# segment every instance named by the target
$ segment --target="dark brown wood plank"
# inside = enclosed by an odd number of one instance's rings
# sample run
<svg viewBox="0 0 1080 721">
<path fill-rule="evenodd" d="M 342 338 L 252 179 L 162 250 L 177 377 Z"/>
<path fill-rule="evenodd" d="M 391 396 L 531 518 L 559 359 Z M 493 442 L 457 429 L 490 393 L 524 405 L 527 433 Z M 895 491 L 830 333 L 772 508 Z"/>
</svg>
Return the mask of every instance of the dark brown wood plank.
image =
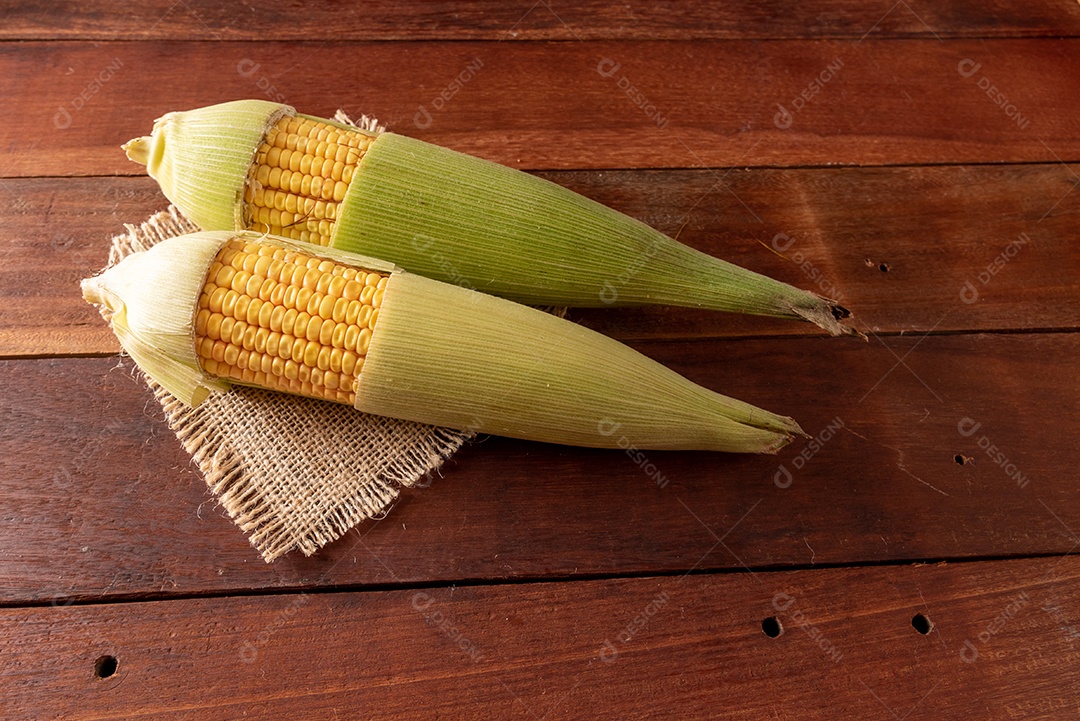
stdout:
<svg viewBox="0 0 1080 721">
<path fill-rule="evenodd" d="M 870 332 L 900 333 L 1078 327 L 1077 280 L 1080 276 L 1080 247 L 1072 240 L 1080 212 L 1080 175 L 1064 164 L 1038 165 L 819 169 L 736 169 L 727 174 L 704 171 L 626 171 L 595 173 L 551 173 L 548 178 L 632 215 L 705 252 L 840 301 L 855 312 L 854 325 Z M 620 339 L 710 337 L 806 333 L 807 327 L 782 321 L 678 308 L 649 307 L 636 309 L 574 310 L 569 317 Z"/>
<path fill-rule="evenodd" d="M 168 111 L 250 96 L 279 98 L 313 114 L 329 114 L 338 108 L 375 115 L 396 131 L 526 169 L 920 164 L 1080 160 L 1080 97 L 1072 80 L 1080 74 L 1080 39 L 937 40 L 931 39 L 879 41 L 580 42 L 512 44 L 481 42 L 353 43 L 136 42 L 106 43 L 29 42 L 0 44 L 0 93 L 19 108 L 0 129 L 0 147 L 6 151 L 5 176 L 135 174 L 138 169 L 117 148 L 130 137 L 148 132 L 153 119 Z"/>
<path fill-rule="evenodd" d="M 547 178 L 636 217 L 704 251 L 842 301 L 856 312 L 857 326 L 879 332 L 1063 329 L 1080 327 L 1075 281 L 1080 275 L 1080 247 L 1072 239 L 1080 211 L 1080 193 L 1072 190 L 1077 180 L 1069 166 L 1043 165 L 835 169 L 764 169 L 731 171 L 717 187 L 717 175 L 708 171 L 548 172 Z M 108 353 L 118 348 L 110 332 L 79 294 L 78 281 L 103 267 L 107 253 L 105 239 L 165 205 L 153 182 L 146 178 L 47 178 L 4 181 L 14 200 L 0 206 L 0 294 L 7 310 L 0 320 L 0 356 Z M 621 339 L 760 336 L 815 333 L 807 324 L 675 308 L 575 310 L 570 317 Z"/>
<path fill-rule="evenodd" d="M 82 300 L 78 282 L 105 267 L 109 251 L 109 238 L 124 231 L 124 223 L 138 223 L 167 205 L 152 179 L 88 178 L 84 179 L 46 178 L 0 181 L 0 195 L 6 198 L 0 205 L 0 297 L 6 309 L 0 320 L 0 356 L 78 354 L 118 350 L 118 345 L 96 311 Z"/>
<path fill-rule="evenodd" d="M 1065 553 L 1077 543 L 1080 520 L 1073 432 L 1080 420 L 1075 369 L 1080 333 L 890 337 L 867 344 L 826 338 L 652 343 L 641 346 L 646 353 L 704 385 L 796 418 L 816 441 L 798 442 L 775 457 L 578 449 L 493 438 L 466 448 L 447 463 L 430 489 L 407 492 L 385 520 L 363 525 L 315 557 L 288 556 L 268 568 L 214 505 L 146 390 L 113 358 L 2 362 L 0 366 L 0 409 L 7 430 L 0 438 L 0 599 L 9 603 L 101 596 L 224 592 L 239 589 L 642 573 L 707 569 Z"/>
<path fill-rule="evenodd" d="M 333 718 L 398 719 L 557 718 L 561 719 L 712 718 L 750 719 L 927 718 L 1068 718 L 1076 715 L 1080 693 L 1080 560 L 1069 557 L 1005 562 L 654 578 L 361 593 L 304 594 L 2 610 L 0 614 L 0 647 L 5 648 L 6 693 L 0 699 L 5 719 L 134 719 Z M 777 618 L 786 630 L 774 639 L 761 631 L 765 618 Z M 102 657 L 116 660 L 115 673 L 99 679 L 94 668 Z M 912 627 L 917 614 L 933 624 L 926 636 Z"/>
<path fill-rule="evenodd" d="M 485 40 L 716 39 L 835 37 L 984 37 L 1080 35 L 1080 10 L 1072 3 L 1041 0 L 1018 4 L 1000 0 L 898 3 L 894 0 L 811 0 L 799 3 L 742 0 L 720 4 L 631 2 L 615 4 L 602 2 L 550 3 L 468 0 L 464 2 L 400 2 L 376 0 L 353 7 L 324 3 L 259 6 L 201 0 L 152 0 L 133 6 L 110 0 L 87 2 L 30 3 L 7 0 L 0 5 L 5 20 L 0 39 L 35 40 L 65 39 L 114 40 L 178 39 L 193 40 L 430 40 L 453 39 Z"/>
</svg>

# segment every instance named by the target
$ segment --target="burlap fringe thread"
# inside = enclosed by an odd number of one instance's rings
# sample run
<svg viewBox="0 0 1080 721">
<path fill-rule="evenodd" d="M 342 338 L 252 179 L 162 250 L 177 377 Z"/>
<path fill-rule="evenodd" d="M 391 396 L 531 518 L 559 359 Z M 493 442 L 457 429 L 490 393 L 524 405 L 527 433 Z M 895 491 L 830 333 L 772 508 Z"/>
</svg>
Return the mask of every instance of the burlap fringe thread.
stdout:
<svg viewBox="0 0 1080 721">
<path fill-rule="evenodd" d="M 343 535 L 360 521 L 385 515 L 403 487 L 415 487 L 474 434 L 365 414 L 344 405 L 238 386 L 227 393 L 214 394 L 197 408 L 188 408 L 151 380 L 145 379 L 162 407 L 168 424 L 198 466 L 213 495 L 268 563 L 296 548 L 307 556 Z M 112 239 L 109 267 L 133 252 L 145 250 L 162 240 L 198 229 L 173 206 L 137 226 L 127 225 L 128 232 Z"/>
</svg>

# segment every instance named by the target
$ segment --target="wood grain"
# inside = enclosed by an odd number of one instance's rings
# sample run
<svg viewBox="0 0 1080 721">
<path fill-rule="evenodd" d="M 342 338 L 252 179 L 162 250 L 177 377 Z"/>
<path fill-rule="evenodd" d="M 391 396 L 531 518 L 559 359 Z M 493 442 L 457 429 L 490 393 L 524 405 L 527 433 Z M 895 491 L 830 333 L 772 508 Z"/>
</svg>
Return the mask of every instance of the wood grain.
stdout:
<svg viewBox="0 0 1080 721">
<path fill-rule="evenodd" d="M 110 237 L 124 232 L 124 223 L 139 223 L 165 205 L 152 179 L 79 179 L 39 178 L 4 181 L 0 186 L 10 198 L 0 205 L 0 295 L 6 310 L 0 321 L 0 356 L 34 356 L 97 353 L 117 351 L 119 345 L 96 311 L 82 299 L 79 281 L 98 272 L 107 263 Z"/>
<path fill-rule="evenodd" d="M 874 332 L 1070 329 L 1080 327 L 1080 307 L 1075 301 L 1075 279 L 1080 276 L 1080 246 L 1071 240 L 1080 214 L 1080 198 L 1072 168 L 1056 164 L 1036 165 L 836 169 L 763 169 L 731 171 L 717 187 L 717 175 L 708 171 L 547 172 L 542 176 L 629 214 L 708 253 L 838 300 L 856 312 L 856 326 Z M 103 267 L 108 253 L 105 239 L 165 205 L 153 182 L 145 178 L 11 179 L 4 185 L 17 199 L 0 207 L 0 297 L 8 310 L 0 319 L 0 356 L 23 356 L 110 353 L 117 349 L 113 336 L 79 294 L 78 281 Z M 628 340 L 815 334 L 807 324 L 686 309 L 655 308 L 573 311 L 570 317 L 609 335 Z"/>
<path fill-rule="evenodd" d="M 1070 0 L 826 0 L 707 3 L 504 2 L 226 3 L 195 0 L 0 2 L 0 90 L 10 109 L 0 134 L 0 418 L 0 671 L 2 719 L 443 718 L 1062 719 L 1080 712 L 1080 511 L 1076 462 L 1079 252 L 1073 239 L 1080 206 L 1080 5 Z M 269 97 L 315 114 L 368 112 L 403 133 L 534 172 L 635 216 L 707 252 L 840 299 L 854 309 L 870 343 L 821 338 L 804 325 L 659 308 L 574 312 L 573 319 L 625 340 L 701 384 L 796 417 L 813 436 L 772 457 L 587 450 L 487 437 L 457 453 L 425 487 L 405 492 L 386 518 L 361 525 L 311 559 L 291 555 L 267 566 L 215 503 L 130 364 L 111 356 L 115 341 L 77 292 L 77 281 L 105 263 L 108 237 L 165 205 L 156 188 L 117 148 L 165 112 L 243 97 Z M 762 632 L 768 618 L 784 626 L 777 639 Z M 117 673 L 94 674 L 111 657 Z"/>
<path fill-rule="evenodd" d="M 13 42 L 0 44 L 0 92 L 20 108 L 0 129 L 0 144 L 7 152 L 5 176 L 135 174 L 138 170 L 116 148 L 127 139 L 148 132 L 154 119 L 166 112 L 250 96 L 278 98 L 312 114 L 332 114 L 337 107 L 376 116 L 394 130 L 523 169 L 568 169 L 1047 162 L 1080 160 L 1080 99 L 1071 80 L 1080 74 L 1080 39 L 935 40 L 929 39 L 877 41 L 588 42 L 506 44 L 483 42 L 360 43 L 134 42 L 117 43 Z M 329 81 L 325 78 L 363 78 L 363 82 Z M 789 109 L 790 123 L 781 118 L 779 106 Z"/>
<path fill-rule="evenodd" d="M 1057 333 L 886 338 L 868 343 L 829 339 L 666 342 L 640 345 L 645 352 L 701 384 L 795 417 L 816 440 L 796 443 L 776 457 L 581 449 L 490 438 L 454 455 L 428 489 L 407 492 L 385 520 L 364 524 L 312 559 L 292 555 L 268 567 L 216 507 L 146 391 L 114 358 L 12 361 L 0 364 L 0 409 L 9 430 L 0 438 L 0 549 L 0 599 L 10 604 L 54 599 L 223 593 L 237 590 L 559 577 L 868 562 L 1067 553 L 1077 542 L 1080 519 L 1072 429 L 1080 422 L 1073 371 L 1080 335 Z"/>
<path fill-rule="evenodd" d="M 827 37 L 989 37 L 1080 35 L 1080 11 L 1073 3 L 1035 0 L 1020 5 L 1002 0 L 953 0 L 935 3 L 898 3 L 893 0 L 811 0 L 798 3 L 740 0 L 715 5 L 684 1 L 659 4 L 639 1 L 614 4 L 596 1 L 568 3 L 502 2 L 491 0 L 467 0 L 463 2 L 403 2 L 372 0 L 360 6 L 320 3 L 255 6 L 199 0 L 150 0 L 134 6 L 110 0 L 50 3 L 4 1 L 0 5 L 5 20 L 0 39 L 35 40 L 268 40 L 469 40 L 748 39 Z"/>
<path fill-rule="evenodd" d="M 1080 560 L 1072 557 L 982 563 L 631 579 L 361 593 L 305 594 L 0 610 L 0 647 L 4 647 L 9 689 L 0 699 L 5 719 L 191 719 L 275 718 L 462 719 L 556 718 L 561 719 L 715 719 L 720 708 L 725 719 L 950 718 L 1066 718 L 1076 713 L 1080 696 Z M 117 660 L 116 673 L 106 678 L 95 677 L 95 661 L 105 655 Z M 786 630 L 774 639 L 762 633 L 762 620 L 777 617 Z M 917 613 L 934 624 L 927 636 L 912 628 Z"/>
</svg>

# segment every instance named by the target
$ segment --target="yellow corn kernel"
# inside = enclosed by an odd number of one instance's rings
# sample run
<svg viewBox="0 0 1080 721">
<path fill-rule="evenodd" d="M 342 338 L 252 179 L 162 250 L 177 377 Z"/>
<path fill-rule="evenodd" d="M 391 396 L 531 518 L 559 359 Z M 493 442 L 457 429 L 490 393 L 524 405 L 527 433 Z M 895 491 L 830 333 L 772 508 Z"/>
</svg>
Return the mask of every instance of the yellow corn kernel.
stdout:
<svg viewBox="0 0 1080 721">
<path fill-rule="evenodd" d="M 366 134 L 332 126 L 324 122 L 286 117 L 267 132 L 250 169 L 244 196 L 244 221 L 247 228 L 328 246 L 338 210 L 357 168 L 373 139 Z M 237 260 L 231 255 L 221 264 L 231 266 Z M 254 267 L 238 266 L 248 272 L 254 272 Z"/>
<path fill-rule="evenodd" d="M 207 274 L 195 320 L 196 350 L 205 373 L 242 383 L 353 404 L 357 382 L 372 335 L 372 328 L 384 285 L 383 276 L 261 242 L 247 243 L 236 239 L 223 246 Z M 299 154 L 301 145 L 280 150 Z M 269 178 L 273 171 L 259 171 Z"/>
<path fill-rule="evenodd" d="M 210 311 L 205 308 L 201 308 L 196 316 L 195 325 L 195 331 L 197 335 L 206 335 L 207 322 L 211 315 Z"/>
</svg>

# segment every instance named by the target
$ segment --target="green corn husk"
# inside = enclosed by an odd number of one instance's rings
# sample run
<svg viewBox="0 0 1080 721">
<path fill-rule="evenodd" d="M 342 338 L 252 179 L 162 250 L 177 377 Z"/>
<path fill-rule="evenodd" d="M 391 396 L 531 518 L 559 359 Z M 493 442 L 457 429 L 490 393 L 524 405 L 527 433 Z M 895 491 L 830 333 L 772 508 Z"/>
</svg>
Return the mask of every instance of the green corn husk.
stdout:
<svg viewBox="0 0 1080 721">
<path fill-rule="evenodd" d="M 134 254 L 101 275 L 82 282 L 86 300 L 107 306 L 113 313 L 111 323 L 122 345 L 148 375 L 186 404 L 197 405 L 211 393 L 225 390 L 230 382 L 204 373 L 195 353 L 194 317 L 207 272 L 220 247 L 234 237 L 278 245 L 352 266 L 391 274 L 356 391 L 355 408 L 374 414 L 518 438 L 571 445 L 614 448 L 632 444 L 642 449 L 683 449 L 773 453 L 803 432 L 794 421 L 702 388 L 619 342 L 573 323 L 514 302 L 408 273 L 382 261 L 257 233 L 228 231 L 196 233 L 163 241 L 147 252 Z"/>
<path fill-rule="evenodd" d="M 361 161 L 341 205 L 329 244 L 339 249 L 389 259 L 410 271 L 524 303 L 586 307 L 657 304 L 695 307 L 811 321 L 834 335 L 859 333 L 838 321 L 850 314 L 835 302 L 699 252 L 638 221 L 552 183 L 523 172 L 400 135 L 378 134 Z M 156 122 L 151 136 L 133 140 L 125 146 L 130 158 L 146 165 L 168 198 L 205 229 L 243 229 L 243 199 L 248 170 L 263 136 L 281 117 L 297 115 L 290 106 L 258 100 L 247 100 L 168 114 Z M 330 120 L 311 118 L 356 131 Z"/>
</svg>

